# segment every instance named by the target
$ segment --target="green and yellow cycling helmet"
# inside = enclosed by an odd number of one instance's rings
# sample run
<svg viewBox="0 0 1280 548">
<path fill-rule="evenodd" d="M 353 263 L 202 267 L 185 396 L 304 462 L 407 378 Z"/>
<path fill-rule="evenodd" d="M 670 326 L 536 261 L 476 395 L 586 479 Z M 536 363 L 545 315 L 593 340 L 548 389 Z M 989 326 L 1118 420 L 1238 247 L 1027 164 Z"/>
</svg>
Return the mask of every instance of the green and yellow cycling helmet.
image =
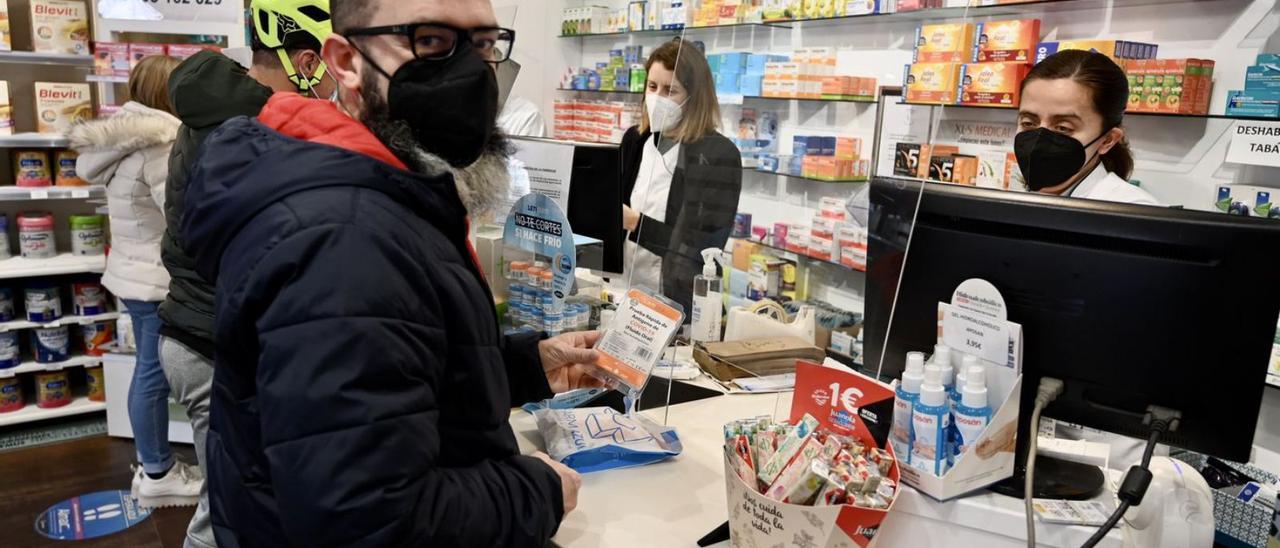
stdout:
<svg viewBox="0 0 1280 548">
<path fill-rule="evenodd" d="M 289 79 L 302 93 L 311 90 L 319 84 L 327 69 L 322 60 L 315 73 L 306 78 L 299 74 L 286 51 L 306 45 L 321 46 L 332 31 L 332 27 L 328 0 L 252 0 L 250 7 L 254 25 L 256 48 L 275 49 Z"/>
</svg>

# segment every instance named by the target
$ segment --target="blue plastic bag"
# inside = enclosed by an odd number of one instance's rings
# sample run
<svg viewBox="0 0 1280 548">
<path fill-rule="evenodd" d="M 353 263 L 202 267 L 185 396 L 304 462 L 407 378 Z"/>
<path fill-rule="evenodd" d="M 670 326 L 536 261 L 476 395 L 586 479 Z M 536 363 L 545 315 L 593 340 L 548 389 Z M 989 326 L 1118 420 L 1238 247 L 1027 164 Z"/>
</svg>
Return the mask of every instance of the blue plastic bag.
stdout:
<svg viewBox="0 0 1280 548">
<path fill-rule="evenodd" d="M 627 416 L 607 407 L 573 409 L 541 409 L 533 413 L 548 453 L 552 458 L 581 473 L 645 465 L 667 459 L 682 452 L 682 445 L 674 428 L 661 426 L 637 415 Z"/>
</svg>

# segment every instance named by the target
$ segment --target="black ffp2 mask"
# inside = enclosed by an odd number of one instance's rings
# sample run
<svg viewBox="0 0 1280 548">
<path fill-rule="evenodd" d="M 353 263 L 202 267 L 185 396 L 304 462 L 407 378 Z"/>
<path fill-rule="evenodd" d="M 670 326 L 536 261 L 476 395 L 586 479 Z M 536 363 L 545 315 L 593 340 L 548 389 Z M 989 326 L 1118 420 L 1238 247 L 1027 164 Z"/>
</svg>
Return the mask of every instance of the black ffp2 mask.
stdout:
<svg viewBox="0 0 1280 548">
<path fill-rule="evenodd" d="M 1014 151 L 1021 172 L 1031 192 L 1060 185 L 1079 173 L 1087 162 L 1086 149 L 1108 133 L 1104 132 L 1088 144 L 1083 145 L 1073 137 L 1041 127 L 1021 132 L 1015 136 Z"/>
<path fill-rule="evenodd" d="M 469 166 L 481 156 L 493 134 L 498 113 L 498 85 L 493 70 L 470 46 L 469 42 L 461 41 L 452 57 L 441 60 L 418 58 L 405 63 L 391 76 L 361 51 L 361 55 L 389 81 L 387 102 L 391 119 L 402 120 L 408 124 L 416 140 L 426 151 L 439 156 L 456 168 Z"/>
</svg>

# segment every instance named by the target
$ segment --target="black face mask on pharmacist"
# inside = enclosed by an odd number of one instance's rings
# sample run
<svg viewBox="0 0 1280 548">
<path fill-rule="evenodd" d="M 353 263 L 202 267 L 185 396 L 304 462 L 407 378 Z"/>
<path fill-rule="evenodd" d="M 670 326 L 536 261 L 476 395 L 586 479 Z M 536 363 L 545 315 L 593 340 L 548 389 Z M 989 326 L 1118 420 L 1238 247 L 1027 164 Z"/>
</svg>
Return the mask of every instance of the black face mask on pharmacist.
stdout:
<svg viewBox="0 0 1280 548">
<path fill-rule="evenodd" d="M 1060 185 L 1079 173 L 1088 161 L 1086 150 L 1108 133 L 1105 131 L 1087 144 L 1082 144 L 1073 137 L 1041 127 L 1016 134 L 1014 146 L 1016 159 L 1029 189 L 1034 192 Z"/>
<path fill-rule="evenodd" d="M 447 59 L 438 60 L 419 58 L 406 62 L 391 76 L 358 48 L 360 55 L 389 81 L 387 102 L 391 119 L 404 121 L 412 131 L 415 139 L 423 149 L 442 158 L 455 168 L 467 167 L 479 159 L 493 135 L 498 113 L 498 84 L 492 68 L 473 50 L 469 41 L 461 41 L 456 52 Z"/>
</svg>

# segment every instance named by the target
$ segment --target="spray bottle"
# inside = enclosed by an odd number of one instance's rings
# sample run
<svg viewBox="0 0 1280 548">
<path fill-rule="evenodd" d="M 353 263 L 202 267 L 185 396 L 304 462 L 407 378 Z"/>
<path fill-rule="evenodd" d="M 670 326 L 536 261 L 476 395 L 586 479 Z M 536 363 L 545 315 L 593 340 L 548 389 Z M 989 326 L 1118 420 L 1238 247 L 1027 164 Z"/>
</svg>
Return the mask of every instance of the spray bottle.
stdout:
<svg viewBox="0 0 1280 548">
<path fill-rule="evenodd" d="M 693 290 L 690 339 L 696 342 L 717 342 L 721 340 L 722 332 L 721 326 L 723 314 L 722 279 L 717 275 L 716 262 L 724 264 L 723 251 L 716 248 L 708 248 L 701 251 L 704 261 L 703 272 L 695 277 Z"/>
<path fill-rule="evenodd" d="M 924 376 L 924 354 L 919 352 L 912 352 L 907 354 L 906 367 L 901 380 L 897 386 L 890 441 L 898 458 L 909 464 L 911 457 L 911 448 L 913 443 L 912 426 L 912 415 L 915 403 L 919 396 Z"/>
<path fill-rule="evenodd" d="M 912 419 L 914 440 L 911 446 L 911 458 L 909 465 L 924 472 L 941 477 L 947 472 L 950 460 L 949 455 L 950 445 L 948 441 L 951 415 L 945 389 L 939 374 L 939 368 L 934 367 L 926 369 L 924 382 L 918 400 L 913 408 Z"/>
<path fill-rule="evenodd" d="M 962 399 L 955 412 L 955 429 L 957 433 L 956 458 L 962 456 L 967 448 L 976 442 L 991 420 L 992 411 L 989 405 L 987 388 L 985 384 L 985 370 L 980 366 L 975 365 L 968 370 L 966 374 L 965 384 L 962 388 Z"/>
<path fill-rule="evenodd" d="M 982 368 L 977 357 L 972 355 L 962 354 L 961 364 L 956 371 L 954 387 L 949 394 L 951 401 L 952 412 L 954 413 L 955 409 L 959 404 L 961 399 L 961 390 L 965 384 L 966 380 L 966 375 L 970 368 L 975 367 Z"/>
</svg>

